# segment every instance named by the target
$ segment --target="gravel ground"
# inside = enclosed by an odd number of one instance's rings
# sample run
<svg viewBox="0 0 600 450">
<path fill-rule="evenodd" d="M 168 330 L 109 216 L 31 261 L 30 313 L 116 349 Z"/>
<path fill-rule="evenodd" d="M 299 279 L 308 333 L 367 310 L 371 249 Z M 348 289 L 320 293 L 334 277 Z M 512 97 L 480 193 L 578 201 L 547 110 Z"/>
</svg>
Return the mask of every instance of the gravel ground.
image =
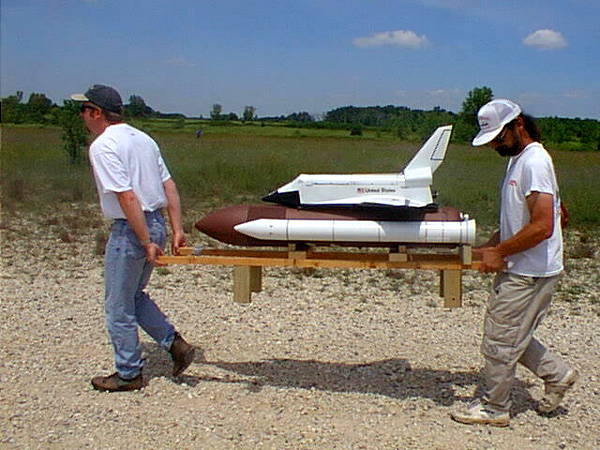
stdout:
<svg viewBox="0 0 600 450">
<path fill-rule="evenodd" d="M 265 269 L 262 292 L 254 295 L 251 305 L 236 305 L 232 300 L 231 267 L 173 266 L 156 270 L 148 290 L 188 341 L 199 348 L 194 364 L 179 379 L 170 377 L 170 357 L 141 333 L 149 385 L 141 391 L 125 393 L 98 393 L 90 387 L 91 376 L 113 373 L 112 352 L 103 323 L 103 261 L 95 244 L 107 230 L 95 206 L 74 205 L 58 213 L 37 216 L 4 211 L 2 225 L 0 412 L 0 447 L 23 449 L 446 449 L 600 449 L 598 426 L 600 418 L 600 274 L 599 236 L 567 230 L 567 271 L 554 302 L 552 313 L 538 331 L 538 338 L 565 357 L 581 374 L 580 381 L 555 413 L 544 417 L 535 412 L 541 391 L 540 381 L 519 367 L 509 429 L 461 425 L 449 419 L 449 412 L 463 405 L 476 392 L 482 360 L 479 353 L 482 319 L 492 277 L 469 272 L 464 275 L 463 308 L 445 309 L 437 293 L 438 274 L 428 271 L 388 271 L 327 269 L 311 270 Z M 196 232 L 189 235 L 190 244 L 203 244 L 204 238 Z"/>
</svg>

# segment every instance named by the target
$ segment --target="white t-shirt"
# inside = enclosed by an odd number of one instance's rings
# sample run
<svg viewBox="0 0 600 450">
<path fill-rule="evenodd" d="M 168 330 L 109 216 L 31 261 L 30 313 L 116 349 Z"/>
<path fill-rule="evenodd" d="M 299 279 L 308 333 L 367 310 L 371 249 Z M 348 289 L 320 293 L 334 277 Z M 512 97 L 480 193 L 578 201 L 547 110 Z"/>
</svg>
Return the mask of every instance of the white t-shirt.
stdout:
<svg viewBox="0 0 600 450">
<path fill-rule="evenodd" d="M 512 255 L 507 258 L 507 272 L 525 276 L 540 277 L 548 277 L 560 273 L 563 269 L 563 253 L 562 232 L 560 222 L 560 201 L 557 183 L 552 159 L 540 143 L 531 143 L 519 154 L 509 160 L 501 191 L 500 241 L 507 240 L 518 232 L 529 222 L 530 218 L 526 197 L 534 192 L 554 195 L 554 230 L 552 236 L 526 251 Z"/>
<path fill-rule="evenodd" d="M 159 147 L 153 139 L 143 132 L 126 124 L 121 123 L 108 126 L 105 131 L 93 141 L 90 147 L 89 154 L 103 213 L 107 219 L 119 219 L 125 217 L 115 193 L 133 190 L 141 204 L 143 210 L 149 212 L 165 207 L 167 203 L 163 183 L 172 178 L 162 158 Z"/>
</svg>

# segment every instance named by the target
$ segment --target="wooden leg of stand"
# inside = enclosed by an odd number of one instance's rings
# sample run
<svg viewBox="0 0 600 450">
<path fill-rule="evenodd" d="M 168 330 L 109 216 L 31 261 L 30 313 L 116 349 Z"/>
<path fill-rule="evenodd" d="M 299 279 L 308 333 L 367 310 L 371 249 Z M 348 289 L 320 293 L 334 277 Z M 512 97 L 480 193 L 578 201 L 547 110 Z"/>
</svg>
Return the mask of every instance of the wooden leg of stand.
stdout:
<svg viewBox="0 0 600 450">
<path fill-rule="evenodd" d="M 236 266 L 233 273 L 234 291 L 234 301 L 238 303 L 250 303 L 252 292 L 261 292 L 262 288 L 262 267 L 258 266 Z"/>
<path fill-rule="evenodd" d="M 262 292 L 262 266 L 250 266 L 250 292 Z"/>
<path fill-rule="evenodd" d="M 471 265 L 472 263 L 472 246 L 470 245 L 462 245 L 460 248 L 460 252 L 461 256 L 462 264 L 467 265 Z"/>
<path fill-rule="evenodd" d="M 450 308 L 462 306 L 462 270 L 442 270 L 440 274 L 440 294 L 444 299 L 444 307 Z"/>
</svg>

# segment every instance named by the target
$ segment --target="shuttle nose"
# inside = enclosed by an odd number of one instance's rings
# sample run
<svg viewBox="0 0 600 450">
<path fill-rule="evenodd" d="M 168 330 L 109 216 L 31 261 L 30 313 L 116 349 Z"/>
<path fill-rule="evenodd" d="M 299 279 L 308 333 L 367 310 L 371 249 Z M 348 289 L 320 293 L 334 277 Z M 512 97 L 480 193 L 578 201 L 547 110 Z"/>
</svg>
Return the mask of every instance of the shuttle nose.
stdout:
<svg viewBox="0 0 600 450">
<path fill-rule="evenodd" d="M 262 198 L 262 200 L 267 202 L 274 203 L 290 207 L 296 208 L 300 206 L 300 197 L 298 191 L 284 192 L 274 191 Z"/>
</svg>

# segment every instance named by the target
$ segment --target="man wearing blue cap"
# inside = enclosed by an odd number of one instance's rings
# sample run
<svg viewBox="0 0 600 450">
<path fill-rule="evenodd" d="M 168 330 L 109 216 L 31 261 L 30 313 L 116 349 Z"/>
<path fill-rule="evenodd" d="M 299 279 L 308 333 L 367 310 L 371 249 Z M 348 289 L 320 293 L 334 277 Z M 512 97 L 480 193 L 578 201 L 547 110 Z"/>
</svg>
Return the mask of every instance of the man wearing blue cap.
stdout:
<svg viewBox="0 0 600 450">
<path fill-rule="evenodd" d="M 541 344 L 532 334 L 549 311 L 551 299 L 563 270 L 562 256 L 563 252 L 560 199 L 552 158 L 540 143 L 539 130 L 532 118 L 522 113 L 521 108 L 510 100 L 498 99 L 485 104 L 478 112 L 480 131 L 473 141 L 474 146 L 489 145 L 502 156 L 509 157 L 506 173 L 501 189 L 500 228 L 483 247 L 473 250 L 482 257 L 480 272 L 496 272 L 493 291 L 486 311 L 481 349 L 485 359 L 485 365 L 482 372 L 485 382 L 483 397 L 472 402 L 468 408 L 450 414 L 455 421 L 470 424 L 477 423 L 508 427 L 510 420 L 510 392 L 515 376 L 517 363 L 519 362 L 545 381 L 545 392 L 539 406 L 540 413 L 549 413 L 555 410 L 578 377 L 578 373 Z"/>
<path fill-rule="evenodd" d="M 143 363 L 138 334 L 138 324 L 164 349 L 170 353 L 174 362 L 173 375 L 177 376 L 190 365 L 194 357 L 194 347 L 186 342 L 144 290 L 159 256 L 163 254 L 166 241 L 166 232 L 162 209 L 167 209 L 172 230 L 172 250 L 175 255 L 186 242 L 181 222 L 180 200 L 177 188 L 164 162 L 157 143 L 143 132 L 122 122 L 122 101 L 119 93 L 111 87 L 97 84 L 89 88 L 85 94 L 75 94 L 70 97 L 80 103 L 81 116 L 88 130 L 96 136 L 89 149 L 89 155 L 104 217 L 113 221 L 105 255 L 105 313 L 107 328 L 114 348 L 116 372 L 109 376 L 97 376 L 92 379 L 93 388 L 103 391 L 128 391 L 142 388 L 146 384 L 142 374 Z"/>
</svg>

